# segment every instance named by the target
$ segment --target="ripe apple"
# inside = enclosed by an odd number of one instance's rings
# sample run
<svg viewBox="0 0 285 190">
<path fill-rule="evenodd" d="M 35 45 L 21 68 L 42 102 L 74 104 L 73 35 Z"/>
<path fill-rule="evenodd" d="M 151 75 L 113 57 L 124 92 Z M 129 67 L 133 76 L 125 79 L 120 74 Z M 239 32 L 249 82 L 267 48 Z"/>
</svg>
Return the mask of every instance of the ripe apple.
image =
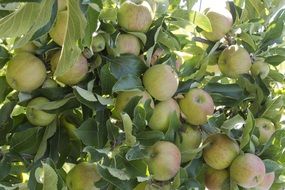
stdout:
<svg viewBox="0 0 285 190">
<path fill-rule="evenodd" d="M 82 162 L 73 167 L 68 173 L 66 177 L 66 183 L 69 190 L 98 190 L 101 188 L 96 187 L 95 184 L 97 182 L 101 179 L 101 177 L 98 173 L 95 164 L 84 162 Z"/>
<path fill-rule="evenodd" d="M 212 27 L 212 31 L 210 32 L 203 31 L 202 34 L 204 37 L 211 41 L 217 41 L 224 37 L 231 29 L 232 28 L 233 20 L 231 13 L 226 9 L 224 8 L 210 8 L 212 9 L 208 9 L 205 15 L 207 16 L 210 21 Z"/>
<path fill-rule="evenodd" d="M 147 32 L 152 23 L 153 19 L 153 13 L 151 8 L 148 2 L 144 1 L 141 1 L 143 2 L 137 4 L 133 2 L 129 1 L 125 1 L 125 2 L 121 4 L 120 8 L 119 8 L 117 17 L 118 19 L 118 23 L 120 26 L 128 31 L 133 32 Z"/>
<path fill-rule="evenodd" d="M 117 39 L 116 42 L 116 48 L 119 54 L 124 54 L 128 53 L 130 54 L 139 55 L 140 51 L 140 43 L 139 39 L 135 36 L 131 34 L 120 34 Z"/>
<path fill-rule="evenodd" d="M 24 52 L 17 54 L 8 62 L 6 74 L 6 79 L 8 84 L 14 89 L 18 91 L 26 92 L 30 92 L 40 87 L 43 83 L 46 77 L 46 69 L 44 63 L 38 58 L 32 54 Z"/>
<path fill-rule="evenodd" d="M 36 108 L 34 107 L 42 105 L 50 101 L 47 98 L 43 97 L 38 97 L 33 99 L 28 103 L 26 112 L 26 116 L 29 122 L 34 125 L 39 126 L 45 126 L 49 124 L 55 119 L 56 115 L 57 114 L 51 114 Z"/>
<path fill-rule="evenodd" d="M 248 73 L 251 67 L 251 59 L 249 54 L 246 49 L 243 48 L 237 45 L 232 45 L 224 49 L 219 57 L 218 64 L 220 69 L 223 74 L 229 77 L 233 78 L 237 78 L 239 76 L 237 75 Z"/>
<path fill-rule="evenodd" d="M 198 148 L 202 141 L 202 134 L 199 128 L 198 127 L 190 126 L 186 124 L 184 124 L 180 131 L 180 135 L 176 138 L 176 143 L 175 143 L 179 149 L 181 153 L 181 159 L 182 163 L 188 162 L 194 158 L 195 158 L 196 155 L 197 154 L 190 151 Z"/>
<path fill-rule="evenodd" d="M 257 118 L 255 121 L 255 125 L 259 132 L 259 143 L 261 144 L 265 144 L 270 138 L 275 131 L 275 127 L 273 123 L 269 120 L 264 118 Z"/>
<path fill-rule="evenodd" d="M 164 141 L 158 141 L 153 145 L 149 148 L 148 152 L 150 156 L 147 160 L 146 159 L 149 169 L 150 173 L 153 175 L 153 179 L 157 180 L 158 181 L 165 181 L 169 180 L 174 177 L 179 170 L 180 169 L 181 157 L 180 151 L 176 145 L 170 142 Z"/>
<path fill-rule="evenodd" d="M 246 188 L 250 188 L 255 187 L 263 181 L 265 176 L 265 170 L 266 172 L 265 166 L 262 160 L 257 156 L 253 154 L 249 153 L 244 153 L 246 154 L 240 155 L 232 162 L 232 163 L 230 167 L 230 175 L 233 180 L 240 186 Z"/>
<path fill-rule="evenodd" d="M 264 60 L 258 60 L 254 62 L 251 67 L 251 71 L 252 75 L 256 76 L 260 75 L 261 80 L 262 79 L 266 78 L 270 71 L 270 69 L 268 63 L 264 62 Z"/>
<path fill-rule="evenodd" d="M 210 167 L 208 167 L 205 173 L 205 186 L 210 190 L 215 190 L 230 189 L 230 177 L 229 172 L 225 169 L 221 170 L 217 170 Z"/>
<path fill-rule="evenodd" d="M 254 186 L 254 190 L 270 190 L 271 187 L 275 179 L 275 174 L 274 172 L 270 172 L 270 173 L 265 174 L 265 176 L 262 182 L 255 187 Z"/>
<path fill-rule="evenodd" d="M 215 169 L 219 170 L 227 168 L 238 155 L 240 150 L 239 146 L 236 141 L 233 140 L 226 135 L 224 134 L 214 134 L 209 136 L 208 136 L 204 143 L 204 144 L 208 144 L 203 150 L 203 157 L 206 163 L 211 167 Z"/>
<path fill-rule="evenodd" d="M 179 103 L 181 110 L 185 116 L 187 121 L 191 124 L 196 125 L 202 125 L 206 123 L 207 121 L 207 116 L 213 115 L 214 111 L 214 103 L 210 95 L 205 91 L 201 89 L 195 88 L 194 89 L 190 89 L 180 101 Z"/>
<path fill-rule="evenodd" d="M 86 75 L 88 71 L 88 63 L 86 58 L 82 55 L 80 55 L 79 59 L 75 63 L 75 64 L 62 75 L 55 78 L 59 81 L 67 85 L 74 85 L 80 82 Z M 58 51 L 58 52 L 54 54 L 50 62 L 52 71 L 53 72 L 55 71 L 60 57 L 61 51 Z"/>
<path fill-rule="evenodd" d="M 95 34 L 97 35 L 93 36 L 92 43 L 92 48 L 93 52 L 100 52 L 104 50 L 105 48 L 105 40 L 102 34 Z"/>
<path fill-rule="evenodd" d="M 151 96 L 160 101 L 164 101 L 169 99 L 174 95 L 178 88 L 179 81 L 177 73 L 173 70 L 171 66 L 164 64 L 159 64 L 151 67 L 144 73 L 143 78 L 143 83 L 146 89 L 150 94 Z"/>
<path fill-rule="evenodd" d="M 58 87 L 58 84 L 56 83 L 57 82 L 50 78 L 47 78 L 42 85 L 42 88 L 53 88 Z"/>
<path fill-rule="evenodd" d="M 155 105 L 152 116 L 151 117 L 149 123 L 149 127 L 154 130 L 167 131 L 169 126 L 170 118 L 174 111 L 179 119 L 180 114 L 180 110 L 179 106 L 175 100 L 171 98 L 171 99 L 164 101 L 160 102 L 156 105 Z"/>
<path fill-rule="evenodd" d="M 58 12 L 55 23 L 54 24 L 49 33 L 51 38 L 52 38 L 54 42 L 61 46 L 63 45 L 65 37 L 65 33 L 67 28 L 68 15 L 67 10 L 62 11 Z"/>
</svg>

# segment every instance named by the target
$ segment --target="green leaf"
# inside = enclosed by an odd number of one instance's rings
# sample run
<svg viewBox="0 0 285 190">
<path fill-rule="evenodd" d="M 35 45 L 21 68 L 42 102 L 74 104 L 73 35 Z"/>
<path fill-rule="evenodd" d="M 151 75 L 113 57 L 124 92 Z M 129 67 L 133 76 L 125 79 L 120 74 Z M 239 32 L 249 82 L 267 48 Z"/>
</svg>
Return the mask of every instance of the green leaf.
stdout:
<svg viewBox="0 0 285 190">
<path fill-rule="evenodd" d="M 274 121 L 278 122 L 279 120 L 277 119 L 278 121 L 276 121 L 276 114 L 281 108 L 283 105 L 283 103 L 282 96 L 279 96 L 275 98 L 271 100 L 272 99 L 268 99 L 265 104 L 265 109 L 261 115 L 261 117 L 269 119 L 272 121 Z"/>
<path fill-rule="evenodd" d="M 2 46 L 0 46 L 0 69 L 2 69 L 7 62 L 8 62 L 10 58 L 10 54 L 8 50 Z"/>
<path fill-rule="evenodd" d="M 233 117 L 227 120 L 223 123 L 222 128 L 226 129 L 231 130 L 231 129 L 240 128 L 246 123 L 244 119 L 238 114 Z"/>
<path fill-rule="evenodd" d="M 282 20 L 276 22 L 274 21 L 272 22 L 267 29 L 264 37 L 262 43 L 263 41 L 263 45 L 264 44 L 271 40 L 274 40 L 280 37 L 282 34 L 284 26 L 284 24 Z"/>
<path fill-rule="evenodd" d="M 43 185 L 43 190 L 46 190 L 57 189 L 58 178 L 57 174 L 52 167 L 47 164 L 43 163 L 43 167 L 41 168 L 37 168 L 35 173 L 38 183 L 42 183 Z"/>
<path fill-rule="evenodd" d="M 74 86 L 76 87 L 73 87 L 81 97 L 88 101 L 92 102 L 96 102 L 97 100 L 97 99 L 93 93 L 78 86 Z"/>
<path fill-rule="evenodd" d="M 266 57 L 265 62 L 266 62 L 274 66 L 278 66 L 279 65 L 283 62 L 285 61 L 285 56 L 281 55 L 276 55 L 272 56 Z"/>
<path fill-rule="evenodd" d="M 0 104 L 4 101 L 6 97 L 12 90 L 12 88 L 8 85 L 6 81 L 6 77 L 4 76 L 0 76 Z"/>
<path fill-rule="evenodd" d="M 170 32 L 161 30 L 158 36 L 158 37 L 157 41 L 172 50 L 178 50 L 180 49 L 180 45 L 176 38 L 172 35 L 171 36 Z"/>
<path fill-rule="evenodd" d="M 145 148 L 138 144 L 129 149 L 125 156 L 128 161 L 139 160 L 143 159 L 147 157 L 147 152 Z"/>
<path fill-rule="evenodd" d="M 251 36 L 252 35 L 247 34 L 249 33 L 244 32 L 239 35 L 238 36 L 241 40 L 245 42 L 252 47 L 253 50 L 256 50 L 257 48 L 257 47 L 254 41 Z"/>
<path fill-rule="evenodd" d="M 242 149 L 249 143 L 253 129 L 254 129 L 254 117 L 250 111 L 248 109 L 247 117 L 246 121 L 245 126 L 242 131 L 243 132 L 240 142 L 240 148 Z"/>
<path fill-rule="evenodd" d="M 139 77 L 132 75 L 128 75 L 120 78 L 114 85 L 112 89 L 112 92 L 129 91 L 139 90 L 143 91 L 144 89 L 142 85 L 141 79 Z"/>
<path fill-rule="evenodd" d="M 145 34 L 141 32 L 128 32 L 128 33 L 133 35 L 140 39 L 143 44 L 145 45 L 147 40 L 147 38 L 146 34 Z"/>
<path fill-rule="evenodd" d="M 145 131 L 139 132 L 136 136 L 137 141 L 138 141 L 142 144 L 147 146 L 150 145 L 154 144 L 157 141 L 161 140 L 165 138 L 164 135 L 164 133 L 160 131 L 156 131 L 152 130 L 153 131 Z"/>
<path fill-rule="evenodd" d="M 196 11 L 190 11 L 189 18 L 191 19 L 189 20 L 193 22 L 193 24 L 194 24 L 200 28 L 207 32 L 212 32 L 212 28 L 211 23 L 207 16 L 203 14 Z"/>
<path fill-rule="evenodd" d="M 76 135 L 80 138 L 85 145 L 89 145 L 91 146 L 96 145 L 100 145 L 101 143 L 97 141 L 99 141 L 101 140 L 100 135 L 96 120 L 92 118 L 90 118 L 88 119 L 82 123 L 80 127 L 75 130 Z"/>
<path fill-rule="evenodd" d="M 104 94 L 112 94 L 112 90 L 113 86 L 116 82 L 116 78 L 112 75 L 109 68 L 110 68 L 110 63 L 108 63 L 104 65 L 103 66 L 100 71 L 100 81 L 103 95 Z"/>
<path fill-rule="evenodd" d="M 136 137 L 132 135 L 133 129 L 133 124 L 131 119 L 128 114 L 124 113 L 122 113 L 121 116 L 123 122 L 124 130 L 126 138 L 125 140 L 125 144 L 129 146 L 133 146 L 136 142 Z"/>
<path fill-rule="evenodd" d="M 283 168 L 285 167 L 280 164 L 274 161 L 269 159 L 266 159 L 262 161 L 264 162 L 266 169 L 266 173 L 275 172 L 279 170 L 285 169 Z"/>
</svg>

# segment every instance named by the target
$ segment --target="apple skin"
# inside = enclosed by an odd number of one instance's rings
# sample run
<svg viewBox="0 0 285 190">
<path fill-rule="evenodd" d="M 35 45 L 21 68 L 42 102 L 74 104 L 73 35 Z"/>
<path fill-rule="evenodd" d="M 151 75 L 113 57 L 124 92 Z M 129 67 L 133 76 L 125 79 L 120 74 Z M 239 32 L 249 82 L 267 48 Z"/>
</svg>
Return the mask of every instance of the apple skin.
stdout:
<svg viewBox="0 0 285 190">
<path fill-rule="evenodd" d="M 153 176 L 153 180 L 154 179 L 158 181 L 165 181 L 169 180 L 175 176 L 179 170 L 180 169 L 181 157 L 180 151 L 176 145 L 170 142 L 164 141 L 158 141 L 153 145 L 149 148 L 148 152 L 150 156 L 146 161 L 147 161 L 148 167 L 150 172 Z"/>
<path fill-rule="evenodd" d="M 57 80 L 67 85 L 74 85 L 80 82 L 86 75 L 88 71 L 88 63 L 86 58 L 82 55 L 80 55 L 79 59 L 74 64 L 71 68 L 66 71 L 63 75 L 56 77 Z M 52 72 L 55 72 L 60 57 L 61 51 L 56 52 L 51 59 L 50 65 L 51 63 L 51 68 Z"/>
<path fill-rule="evenodd" d="M 254 186 L 254 190 L 270 190 L 271 187 L 275 179 L 275 173 L 273 172 L 269 172 L 271 173 L 266 173 L 264 178 L 262 182 L 255 187 Z"/>
<path fill-rule="evenodd" d="M 149 4 L 148 2 L 144 1 L 142 3 L 138 4 L 134 3 L 130 1 L 124 1 L 126 2 L 122 3 L 120 8 L 119 8 L 117 16 L 119 25 L 126 30 L 132 32 L 147 32 L 152 23 L 153 19 L 153 14 L 152 9 Z"/>
<path fill-rule="evenodd" d="M 101 178 L 101 177 L 97 172 L 96 165 L 91 163 L 82 162 L 73 167 L 68 173 L 66 177 L 66 183 L 69 190 L 100 190 L 100 188 L 95 187 L 95 183 L 98 182 Z"/>
<path fill-rule="evenodd" d="M 138 56 L 140 52 L 140 43 L 139 39 L 135 36 L 131 34 L 120 34 L 117 39 L 116 42 L 117 50 L 119 54 L 127 54 L 125 53 L 133 54 Z"/>
<path fill-rule="evenodd" d="M 17 54 L 8 62 L 6 74 L 6 79 L 8 84 L 15 90 L 25 92 L 30 92 L 38 88 L 42 85 L 45 80 L 46 76 L 46 69 L 44 63 L 38 58 L 32 54 L 26 52 L 22 52 L 22 53 Z"/>
<path fill-rule="evenodd" d="M 232 162 L 238 155 L 240 151 L 239 144 L 238 146 L 237 142 L 228 137 L 227 135 L 223 134 L 214 134 L 209 136 L 208 136 L 204 143 L 205 144 L 210 143 L 203 150 L 203 157 L 206 163 L 206 164 L 215 169 L 220 170 L 229 167 Z"/>
<path fill-rule="evenodd" d="M 221 170 L 217 170 L 210 167 L 208 167 L 205 173 L 205 186 L 210 190 L 215 190 L 230 189 L 230 178 L 229 171 L 228 171 L 225 169 Z"/>
<path fill-rule="evenodd" d="M 54 42 L 61 46 L 63 46 L 65 37 L 65 33 L 67 28 L 68 15 L 67 10 L 62 11 L 58 12 L 55 23 L 54 24 L 49 33 L 50 37 L 52 38 Z"/>
<path fill-rule="evenodd" d="M 237 78 L 240 74 L 244 74 L 248 73 L 251 67 L 251 59 L 249 54 L 246 49 L 237 45 L 231 45 L 222 51 L 221 55 L 219 57 L 218 64 L 220 69 L 223 74 L 229 77 L 233 78 Z"/>
<path fill-rule="evenodd" d="M 144 73 L 143 78 L 143 83 L 146 89 L 150 94 L 151 96 L 160 101 L 164 101 L 169 99 L 174 95 L 178 88 L 179 81 L 177 73 L 173 70 L 171 66 L 164 64 L 159 64 L 151 67 Z"/>
<path fill-rule="evenodd" d="M 176 139 L 176 141 L 175 143 L 179 149 L 181 153 L 181 162 L 184 163 L 189 161 L 195 158 L 196 154 L 194 153 L 188 153 L 186 152 L 192 149 L 197 149 L 201 143 L 202 141 L 202 134 L 199 128 L 197 127 L 193 127 L 186 124 L 184 124 L 180 132 L 181 132 Z"/>
<path fill-rule="evenodd" d="M 260 75 L 260 78 L 263 79 L 267 77 L 270 71 L 270 69 L 268 63 L 264 62 L 264 60 L 258 60 L 254 62 L 251 67 L 251 71 L 252 75 L 256 76 Z"/>
<path fill-rule="evenodd" d="M 56 83 L 57 82 L 50 78 L 47 78 L 44 82 L 42 86 L 42 88 L 54 88 L 58 87 L 58 84 Z"/>
<path fill-rule="evenodd" d="M 212 8 L 208 10 L 205 15 L 207 16 L 210 21 L 212 27 L 212 31 L 210 32 L 203 31 L 202 34 L 205 38 L 211 41 L 217 41 L 224 37 L 231 29 L 232 28 L 233 20 L 231 13 L 226 9 L 225 8 L 213 9 Z"/>
<path fill-rule="evenodd" d="M 265 144 L 270 138 L 275 131 L 275 127 L 273 123 L 269 120 L 264 118 L 258 118 L 256 119 L 255 120 L 255 125 L 259 132 L 259 143 L 261 144 Z"/>
<path fill-rule="evenodd" d="M 38 97 L 33 99 L 27 104 L 26 116 L 27 118 L 30 123 L 36 126 L 45 126 L 49 124 L 55 119 L 56 115 L 57 114 L 51 114 L 41 110 L 38 110 L 32 107 L 39 105 L 49 102 L 49 101 L 47 98 L 43 97 Z"/>
<path fill-rule="evenodd" d="M 251 188 L 255 187 L 259 184 L 264 180 L 266 170 L 263 161 L 257 156 L 253 154 L 249 153 L 244 153 L 246 154 L 240 155 L 232 162 L 232 163 L 230 167 L 230 175 L 233 180 L 240 186 L 246 188 Z"/>
<path fill-rule="evenodd" d="M 171 98 L 171 99 L 164 101 L 160 102 L 154 107 L 152 116 L 151 117 L 149 123 L 149 127 L 154 130 L 159 130 L 165 132 L 167 131 L 169 126 L 170 118 L 174 111 L 179 119 L 180 114 L 180 110 L 179 106 L 174 99 Z"/>
<path fill-rule="evenodd" d="M 209 94 L 205 91 L 201 89 L 195 88 L 194 89 L 190 89 L 185 95 L 179 102 L 179 103 L 181 110 L 185 116 L 187 121 L 191 124 L 196 125 L 202 125 L 206 123 L 207 121 L 207 116 L 213 115 L 214 111 L 214 104 L 213 100 Z"/>
<path fill-rule="evenodd" d="M 100 52 L 104 50 L 105 48 L 105 40 L 102 34 L 98 34 L 94 36 L 93 35 L 92 44 L 92 48 L 93 52 Z"/>
</svg>

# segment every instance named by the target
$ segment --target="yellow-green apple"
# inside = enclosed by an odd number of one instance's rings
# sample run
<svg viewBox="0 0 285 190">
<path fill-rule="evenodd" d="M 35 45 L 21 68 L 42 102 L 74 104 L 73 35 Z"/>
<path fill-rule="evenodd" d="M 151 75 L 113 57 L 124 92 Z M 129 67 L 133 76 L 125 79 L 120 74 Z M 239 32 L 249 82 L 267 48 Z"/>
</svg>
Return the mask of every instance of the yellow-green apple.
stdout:
<svg viewBox="0 0 285 190">
<path fill-rule="evenodd" d="M 146 89 L 150 94 L 151 96 L 160 101 L 164 101 L 169 99 L 174 95 L 178 88 L 179 81 L 177 73 L 173 70 L 171 66 L 164 64 L 159 64 L 151 67 L 144 73 L 143 78 L 143 83 Z"/>
<path fill-rule="evenodd" d="M 215 134 L 208 136 L 206 140 L 205 139 L 204 144 L 208 144 L 203 150 L 203 157 L 206 163 L 206 164 L 215 169 L 220 170 L 229 167 L 232 162 L 238 155 L 240 150 L 239 146 L 236 141 L 232 139 L 225 134 Z"/>
<path fill-rule="evenodd" d="M 264 178 L 262 182 L 252 189 L 257 190 L 270 190 L 271 187 L 275 179 L 275 173 L 273 172 L 269 172 L 271 173 L 266 173 Z"/>
<path fill-rule="evenodd" d="M 205 91 L 201 89 L 195 88 L 194 89 L 190 89 L 185 95 L 179 102 L 179 103 L 181 110 L 185 116 L 187 121 L 191 124 L 196 125 L 202 125 L 206 123 L 207 121 L 207 117 L 213 114 L 214 112 L 214 104 L 213 100 L 209 94 Z"/>
<path fill-rule="evenodd" d="M 260 59 L 261 60 L 257 60 L 254 62 L 253 63 L 251 67 L 251 73 L 255 76 L 261 75 L 260 76 L 261 80 L 262 79 L 266 78 L 270 71 L 269 65 L 264 60 Z"/>
<path fill-rule="evenodd" d="M 240 155 L 236 158 L 235 158 L 230 167 L 230 175 L 233 181 L 237 183 L 240 186 L 246 188 L 251 188 L 255 187 L 259 184 L 264 180 L 266 170 L 263 161 L 257 156 L 253 154 L 249 153 L 245 153 L 245 154 Z"/>
<path fill-rule="evenodd" d="M 32 54 L 24 52 L 17 54 L 8 62 L 6 74 L 6 79 L 8 84 L 14 89 L 18 91 L 26 92 L 30 92 L 40 87 L 43 83 L 46 77 L 46 69 L 44 63 L 38 58 Z"/>
<path fill-rule="evenodd" d="M 124 54 L 128 53 L 130 54 L 139 55 L 140 51 L 140 43 L 139 39 L 135 36 L 131 34 L 121 34 L 117 37 L 116 44 L 116 48 L 119 54 Z"/>
<path fill-rule="evenodd" d="M 255 125 L 258 130 L 259 138 L 259 143 L 262 144 L 266 143 L 270 138 L 275 131 L 275 127 L 273 123 L 269 120 L 264 118 L 259 118 L 255 119 Z"/>
<path fill-rule="evenodd" d="M 184 124 L 182 128 L 181 126 L 180 134 L 177 136 L 176 140 L 176 144 L 179 149 L 181 153 L 181 159 L 182 163 L 188 162 L 194 158 L 195 158 L 196 154 L 193 150 L 198 148 L 202 141 L 202 134 L 199 128 L 198 127 L 190 126 L 186 124 Z"/>
<path fill-rule="evenodd" d="M 129 1 L 124 1 L 126 2 L 122 3 L 118 11 L 117 17 L 118 19 L 118 24 L 123 28 L 128 31 L 133 32 L 147 32 L 152 23 L 153 19 L 153 13 L 151 8 L 148 2 L 144 1 L 141 1 L 143 2 L 137 4 L 133 2 Z"/>
<path fill-rule="evenodd" d="M 92 48 L 93 52 L 100 52 L 104 50 L 105 48 L 105 40 L 102 34 L 98 33 L 100 34 L 95 34 L 92 39 Z"/>
<path fill-rule="evenodd" d="M 78 59 L 71 68 L 67 70 L 64 74 L 56 77 L 57 80 L 67 85 L 74 85 L 80 82 L 86 75 L 88 71 L 88 63 L 86 58 L 82 55 L 80 55 L 80 56 Z M 54 54 L 52 58 L 50 63 L 51 65 L 52 72 L 55 72 L 57 66 L 60 58 L 61 52 L 62 51 L 58 51 L 58 52 Z"/>
<path fill-rule="evenodd" d="M 158 141 L 148 149 L 149 157 L 146 161 L 147 161 L 148 166 L 150 173 L 153 177 L 153 179 L 157 180 L 158 181 L 165 181 L 169 180 L 175 176 L 179 170 L 180 169 L 181 157 L 180 151 L 176 145 L 170 142 L 164 141 Z"/>
<path fill-rule="evenodd" d="M 52 38 L 54 42 L 61 46 L 64 44 L 65 36 L 67 28 L 68 14 L 67 10 L 62 11 L 58 12 L 55 23 L 54 24 L 49 33 L 50 37 Z"/>
<path fill-rule="evenodd" d="M 238 75 L 248 73 L 251 67 L 251 59 L 249 54 L 246 49 L 240 46 L 236 45 L 231 45 L 222 51 L 221 55 L 219 57 L 218 64 L 220 69 L 223 74 L 229 77 L 234 78 L 238 77 Z"/>
<path fill-rule="evenodd" d="M 47 78 L 42 85 L 42 88 L 53 88 L 58 87 L 58 84 L 56 83 L 57 82 L 50 78 Z"/>
<path fill-rule="evenodd" d="M 154 107 L 152 116 L 151 117 L 149 123 L 149 127 L 154 130 L 167 131 L 168 129 L 171 115 L 172 115 L 174 111 L 179 119 L 180 114 L 180 110 L 179 106 L 175 100 L 171 98 L 171 99 L 164 101 L 160 102 Z"/>
<path fill-rule="evenodd" d="M 100 188 L 95 186 L 95 183 L 99 181 L 101 178 L 97 171 L 96 166 L 95 164 L 84 162 L 82 162 L 73 167 L 68 173 L 66 177 L 66 183 L 69 190 L 99 190 Z"/>
<path fill-rule="evenodd" d="M 39 107 L 44 104 L 49 102 L 49 100 L 47 98 L 43 97 L 38 97 L 33 99 L 28 103 L 26 111 L 26 116 L 29 122 L 34 125 L 39 126 L 45 126 L 49 124 L 55 119 L 56 115 L 56 114 L 47 113 L 47 112 L 41 110 Z"/>
<path fill-rule="evenodd" d="M 230 178 L 229 171 L 225 169 L 219 170 L 214 169 L 210 167 L 207 167 L 204 178 L 205 182 L 205 186 L 210 190 L 223 190 L 230 189 Z"/>
</svg>

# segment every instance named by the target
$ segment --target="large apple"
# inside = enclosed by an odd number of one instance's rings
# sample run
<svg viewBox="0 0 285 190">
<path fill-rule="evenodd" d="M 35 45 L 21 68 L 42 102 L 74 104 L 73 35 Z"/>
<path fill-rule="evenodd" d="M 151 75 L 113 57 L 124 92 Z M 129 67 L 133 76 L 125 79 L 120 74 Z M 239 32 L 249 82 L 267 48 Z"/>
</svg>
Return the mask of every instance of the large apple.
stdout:
<svg viewBox="0 0 285 190">
<path fill-rule="evenodd" d="M 18 91 L 26 92 L 30 92 L 40 87 L 43 83 L 46 77 L 46 69 L 44 63 L 38 58 L 32 54 L 24 52 L 17 54 L 8 62 L 6 74 L 6 79 L 8 84 L 14 89 Z"/>
<path fill-rule="evenodd" d="M 221 170 L 217 170 L 210 167 L 208 167 L 205 173 L 205 179 L 204 177 L 205 182 L 205 186 L 210 190 L 215 190 L 230 189 L 230 178 L 229 171 L 228 171 L 225 169 Z"/>
<path fill-rule="evenodd" d="M 167 130 L 169 126 L 170 118 L 174 111 L 179 119 L 180 114 L 180 110 L 179 106 L 174 99 L 171 98 L 171 99 L 164 101 L 160 102 L 156 105 L 155 105 L 152 116 L 151 117 L 149 123 L 149 127 L 154 130 L 167 131 Z"/>
<path fill-rule="evenodd" d="M 190 126 L 186 124 L 184 124 L 180 131 L 180 135 L 177 136 L 176 140 L 176 144 L 180 150 L 181 154 L 181 159 L 182 163 L 188 162 L 189 161 L 193 159 L 196 155 L 196 153 L 192 152 L 191 151 L 198 148 L 202 141 L 202 134 L 199 128 L 198 127 Z"/>
<path fill-rule="evenodd" d="M 233 78 L 237 78 L 239 74 L 244 74 L 248 73 L 251 67 L 251 59 L 249 54 L 246 49 L 237 45 L 232 45 L 223 50 L 223 51 L 219 57 L 218 64 L 220 69 L 223 74 L 229 77 Z"/>
<path fill-rule="evenodd" d="M 208 18 L 210 22 L 212 27 L 212 31 L 210 32 L 203 31 L 202 34 L 204 37 L 211 41 L 217 41 L 224 37 L 231 29 L 232 28 L 233 20 L 231 13 L 225 8 L 212 8 L 207 10 L 206 15 Z"/>
<path fill-rule="evenodd" d="M 233 180 L 240 186 L 246 188 L 251 188 L 255 187 L 263 181 L 265 176 L 265 170 L 266 172 L 265 166 L 262 160 L 257 156 L 253 154 L 249 153 L 244 153 L 246 154 L 240 155 L 239 155 L 232 163 L 230 167 L 230 175 Z"/>
<path fill-rule="evenodd" d="M 124 1 L 126 2 L 122 3 L 118 11 L 118 16 L 117 14 L 118 20 L 118 24 L 123 28 L 128 31 L 133 32 L 147 32 L 152 23 L 153 19 L 153 14 L 152 9 L 149 4 L 148 2 L 144 1 L 140 3 L 137 4 L 133 2 L 129 1 Z"/>
<path fill-rule="evenodd" d="M 101 188 L 96 187 L 95 184 L 97 182 L 101 179 L 101 177 L 98 173 L 95 164 L 84 162 L 82 162 L 73 167 L 68 173 L 66 177 L 66 183 L 69 190 L 98 190 Z"/>
<path fill-rule="evenodd" d="M 157 180 L 158 181 L 165 181 L 169 180 L 175 176 L 179 170 L 180 169 L 181 157 L 180 151 L 176 145 L 170 142 L 164 141 L 159 141 L 152 145 L 149 149 L 149 158 L 146 159 L 149 168 L 150 174 L 153 175 L 153 179 Z"/>
<path fill-rule="evenodd" d="M 265 60 L 260 59 L 258 60 L 257 60 L 252 64 L 251 69 L 251 73 L 255 76 L 261 75 L 260 76 L 261 80 L 262 79 L 266 78 L 270 71 L 269 64 L 264 61 Z"/>
<path fill-rule="evenodd" d="M 55 41 L 54 42 L 61 46 L 63 45 L 65 37 L 66 30 L 67 28 L 68 14 L 67 10 L 62 11 L 58 12 L 55 23 L 51 29 L 49 33 L 51 38 Z"/>
<path fill-rule="evenodd" d="M 28 103 L 26 112 L 26 116 L 29 122 L 37 126 L 45 126 L 49 124 L 55 119 L 56 115 L 57 114 L 51 114 L 41 110 L 35 107 L 42 105 L 49 102 L 49 101 L 47 98 L 43 97 L 38 97 L 33 99 Z"/>
<path fill-rule="evenodd" d="M 139 39 L 135 36 L 131 34 L 120 34 L 117 39 L 116 42 L 116 46 L 119 54 L 124 54 L 128 53 L 130 54 L 139 55 L 140 51 L 140 43 Z"/>
<path fill-rule="evenodd" d="M 88 63 L 86 58 L 82 55 L 80 55 L 79 59 L 75 62 L 73 66 L 64 73 L 64 74 L 57 77 L 55 78 L 59 81 L 67 85 L 74 85 L 80 82 L 86 75 L 88 71 Z M 53 72 L 55 71 L 58 64 L 61 52 L 62 51 L 58 51 L 58 52 L 54 54 L 51 60 L 50 65 L 51 63 L 51 68 Z"/>
<path fill-rule="evenodd" d="M 229 167 L 232 162 L 238 155 L 240 150 L 239 146 L 236 141 L 233 140 L 226 135 L 224 134 L 215 134 L 207 137 L 207 138 L 204 142 L 204 144 L 208 144 L 203 150 L 203 157 L 206 163 L 211 167 L 218 170 L 224 169 L 228 167 Z"/>
<path fill-rule="evenodd" d="M 259 136 L 259 143 L 262 144 L 266 143 L 270 138 L 275 131 L 275 127 L 273 123 L 269 120 L 264 118 L 257 118 L 255 121 L 255 125 L 258 130 Z"/>
<path fill-rule="evenodd" d="M 93 36 L 92 41 L 92 48 L 93 52 L 100 52 L 104 50 L 105 48 L 105 40 L 102 34 L 97 34 Z"/>
<path fill-rule="evenodd" d="M 169 99 L 174 95 L 178 88 L 179 81 L 177 73 L 173 70 L 171 66 L 164 64 L 159 64 L 151 67 L 144 73 L 143 78 L 143 83 L 146 89 L 150 94 L 151 96 L 160 101 L 164 101 Z"/>
<path fill-rule="evenodd" d="M 275 174 L 274 172 L 270 172 L 270 173 L 265 174 L 265 176 L 262 182 L 255 187 L 254 186 L 254 190 L 270 190 L 271 187 L 275 179 Z"/>
<path fill-rule="evenodd" d="M 179 103 L 181 110 L 185 116 L 187 121 L 191 124 L 196 125 L 202 125 L 206 123 L 207 121 L 207 117 L 213 114 L 214 112 L 214 103 L 210 95 L 205 91 L 201 89 L 195 88 L 194 89 L 190 89 L 180 101 Z"/>
</svg>

